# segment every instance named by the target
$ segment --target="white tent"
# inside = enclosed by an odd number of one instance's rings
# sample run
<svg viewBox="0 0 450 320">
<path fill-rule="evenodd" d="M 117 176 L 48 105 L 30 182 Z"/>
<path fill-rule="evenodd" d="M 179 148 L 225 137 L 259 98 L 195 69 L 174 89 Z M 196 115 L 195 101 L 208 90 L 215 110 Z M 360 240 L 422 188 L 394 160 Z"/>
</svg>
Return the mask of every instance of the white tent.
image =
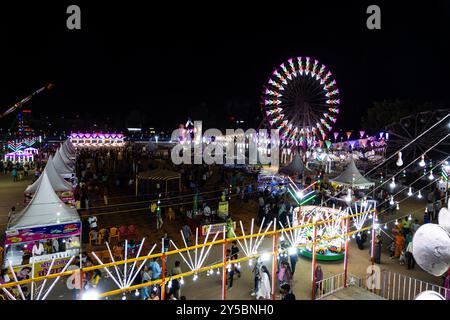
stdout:
<svg viewBox="0 0 450 320">
<path fill-rule="evenodd" d="M 46 171 L 43 171 L 41 181 L 30 203 L 19 213 L 12 218 L 7 229 L 20 229 L 32 227 L 56 225 L 66 223 L 75 222 L 81 220 L 76 210 L 65 205 L 53 190 L 49 177 Z"/>
<path fill-rule="evenodd" d="M 70 152 L 72 153 L 76 153 L 76 149 L 75 147 L 70 140 L 71 139 L 67 139 L 64 143 L 67 147 Z"/>
<path fill-rule="evenodd" d="M 352 157 L 349 164 L 346 168 L 340 175 L 333 179 L 329 180 L 333 182 L 340 185 L 350 186 L 360 188 L 372 187 L 375 183 L 369 181 L 360 173 L 355 164 Z"/>
<path fill-rule="evenodd" d="M 66 165 L 70 167 L 70 168 L 74 168 L 74 160 L 69 159 L 68 155 L 66 153 L 63 149 L 63 147 L 60 147 L 57 152 L 61 155 L 61 157 Z"/>
<path fill-rule="evenodd" d="M 43 171 L 47 173 L 49 179 L 51 184 L 54 191 L 61 192 L 68 191 L 72 191 L 72 185 L 61 177 L 56 170 L 53 163 L 53 158 L 54 157 L 50 156 L 47 162 L 46 166 Z M 34 183 L 30 185 L 26 188 L 25 193 L 35 193 L 42 180 L 43 175 L 41 175 Z"/>
<path fill-rule="evenodd" d="M 59 152 L 60 151 L 57 151 L 54 156 L 53 161 L 54 166 L 56 170 L 59 174 L 65 178 L 67 177 L 68 178 L 72 177 L 73 173 L 73 169 L 68 166 L 64 161 Z"/>
<path fill-rule="evenodd" d="M 61 146 L 61 148 L 64 153 L 67 157 L 68 158 L 72 161 L 74 161 L 76 158 L 76 153 L 75 151 L 71 151 L 68 146 L 66 142 L 65 141 Z"/>
<path fill-rule="evenodd" d="M 292 161 L 287 165 L 279 170 L 279 173 L 290 175 L 298 175 L 303 174 L 306 169 L 307 171 L 299 154 L 300 153 L 296 153 Z"/>
</svg>

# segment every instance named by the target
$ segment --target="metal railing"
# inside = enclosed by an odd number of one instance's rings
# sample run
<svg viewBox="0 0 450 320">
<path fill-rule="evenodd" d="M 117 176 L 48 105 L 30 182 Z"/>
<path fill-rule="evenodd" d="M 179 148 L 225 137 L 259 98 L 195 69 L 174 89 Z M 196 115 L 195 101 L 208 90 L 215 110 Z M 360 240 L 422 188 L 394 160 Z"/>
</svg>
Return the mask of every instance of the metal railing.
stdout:
<svg viewBox="0 0 450 320">
<path fill-rule="evenodd" d="M 343 289 L 345 286 L 345 276 L 344 272 L 339 274 L 338 274 L 322 280 L 317 282 L 315 291 L 316 293 L 316 299 L 322 299 L 338 291 Z"/>
</svg>

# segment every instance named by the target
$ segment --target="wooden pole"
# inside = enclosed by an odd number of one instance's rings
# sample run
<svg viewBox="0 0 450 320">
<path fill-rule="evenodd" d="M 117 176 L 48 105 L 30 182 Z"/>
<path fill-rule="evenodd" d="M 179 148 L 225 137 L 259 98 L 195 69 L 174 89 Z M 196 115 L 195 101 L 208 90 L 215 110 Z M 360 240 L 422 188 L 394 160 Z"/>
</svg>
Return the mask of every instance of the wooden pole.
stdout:
<svg viewBox="0 0 450 320">
<path fill-rule="evenodd" d="M 349 231 L 350 219 L 351 218 L 347 217 L 346 222 L 346 226 L 345 243 L 345 247 L 344 266 L 344 288 L 348 287 L 347 286 L 348 265 L 348 254 L 350 237 L 349 236 Z"/>
<path fill-rule="evenodd" d="M 272 300 L 276 300 L 276 280 L 277 264 L 278 244 L 278 233 L 273 234 L 273 250 L 272 275 Z M 274 231 L 276 231 L 276 219 L 274 219 Z"/>
<path fill-rule="evenodd" d="M 314 300 L 315 298 L 315 283 L 316 279 L 315 278 L 316 258 L 316 252 L 317 232 L 317 223 L 313 225 L 314 231 L 313 230 L 314 235 L 313 239 L 312 258 L 312 295 L 311 299 Z"/>
</svg>

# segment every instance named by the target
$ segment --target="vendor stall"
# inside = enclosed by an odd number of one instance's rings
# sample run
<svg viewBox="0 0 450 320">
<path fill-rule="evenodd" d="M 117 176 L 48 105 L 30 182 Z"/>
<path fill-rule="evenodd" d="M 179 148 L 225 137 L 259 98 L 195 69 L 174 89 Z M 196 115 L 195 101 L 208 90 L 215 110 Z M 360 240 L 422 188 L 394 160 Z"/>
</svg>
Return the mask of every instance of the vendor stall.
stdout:
<svg viewBox="0 0 450 320">
<path fill-rule="evenodd" d="M 49 267 L 49 262 L 53 261 L 52 272 L 56 272 L 73 256 L 79 254 L 80 250 L 81 222 L 76 209 L 67 207 L 53 190 L 47 171 L 43 171 L 41 180 L 31 201 L 23 210 L 12 217 L 6 231 L 5 244 L 5 252 L 4 266 L 11 264 L 17 273 L 29 272 L 34 269 L 34 276 L 40 276 L 45 275 Z M 33 246 L 39 249 L 33 254 Z"/>
<path fill-rule="evenodd" d="M 59 153 L 61 157 L 64 162 L 69 168 L 74 169 L 75 167 L 75 159 L 70 159 L 68 155 L 67 155 L 63 149 L 62 145 L 57 151 L 57 153 Z"/>
<path fill-rule="evenodd" d="M 74 198 L 73 189 L 72 185 L 61 177 L 57 172 L 52 161 L 54 157 L 50 156 L 44 169 L 47 174 L 53 189 L 61 200 L 66 204 L 70 206 L 74 206 Z M 41 174 L 37 180 L 32 184 L 27 187 L 24 193 L 25 195 L 25 203 L 29 203 L 37 190 L 42 180 L 43 175 Z"/>
<path fill-rule="evenodd" d="M 265 192 L 263 191 L 268 190 L 271 194 L 276 195 L 282 195 L 286 193 L 289 185 L 289 181 L 284 177 L 282 175 L 274 174 L 259 174 L 258 177 L 258 190 L 261 192 Z"/>
<path fill-rule="evenodd" d="M 34 158 L 34 154 L 20 150 L 18 151 L 17 151 L 5 154 L 4 159 L 5 161 L 9 161 L 14 163 L 19 162 L 17 163 L 33 162 Z"/>
<path fill-rule="evenodd" d="M 368 180 L 360 173 L 355 164 L 352 157 L 349 164 L 346 168 L 340 175 L 333 179 L 330 179 L 331 184 L 334 186 L 345 186 L 358 189 L 367 189 L 375 185 L 375 183 Z"/>
</svg>

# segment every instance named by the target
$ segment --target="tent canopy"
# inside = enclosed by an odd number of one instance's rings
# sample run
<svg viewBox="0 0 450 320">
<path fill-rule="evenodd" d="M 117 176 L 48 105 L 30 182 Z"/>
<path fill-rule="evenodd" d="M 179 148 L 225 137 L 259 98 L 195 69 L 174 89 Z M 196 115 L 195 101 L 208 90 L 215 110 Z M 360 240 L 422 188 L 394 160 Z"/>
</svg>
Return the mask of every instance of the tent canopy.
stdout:
<svg viewBox="0 0 450 320">
<path fill-rule="evenodd" d="M 57 152 L 60 153 L 61 157 L 65 164 L 71 168 L 75 167 L 74 166 L 74 161 L 73 159 L 72 161 L 63 149 L 62 145 L 58 150 Z"/>
<path fill-rule="evenodd" d="M 70 152 L 75 153 L 76 153 L 76 149 L 74 145 L 71 143 L 70 139 L 67 139 L 64 143 Z"/>
<path fill-rule="evenodd" d="M 76 157 L 76 153 L 74 151 L 70 150 L 67 144 L 65 143 L 64 142 L 61 146 L 61 148 L 63 152 L 67 157 L 68 158 L 72 161 L 74 161 Z"/>
<path fill-rule="evenodd" d="M 59 151 L 57 151 L 54 156 L 53 161 L 54 166 L 57 172 L 61 175 L 69 175 L 73 174 L 73 169 L 68 166 L 63 160 Z"/>
<path fill-rule="evenodd" d="M 375 185 L 375 183 L 369 181 L 360 173 L 355 164 L 352 157 L 349 164 L 346 168 L 340 175 L 333 179 L 329 180 L 333 182 L 340 185 L 359 187 L 369 187 Z"/>
<path fill-rule="evenodd" d="M 179 179 L 181 178 L 181 174 L 177 172 L 164 169 L 155 169 L 149 171 L 143 172 L 138 174 L 138 178 L 141 179 L 154 180 L 165 181 L 175 179 Z"/>
<path fill-rule="evenodd" d="M 298 175 L 303 174 L 306 169 L 300 156 L 297 152 L 292 161 L 287 165 L 279 170 L 279 173 L 290 175 Z"/>
<path fill-rule="evenodd" d="M 44 170 L 41 176 L 41 181 L 30 203 L 19 213 L 12 218 L 7 229 L 19 229 L 42 226 L 55 225 L 66 223 L 79 221 L 80 219 L 76 209 L 70 208 L 64 204 L 53 190 L 49 177 L 46 171 Z"/>
<path fill-rule="evenodd" d="M 50 156 L 45 167 L 43 171 L 47 173 L 49 179 L 52 187 L 54 191 L 62 192 L 67 191 L 72 191 L 72 186 L 58 174 L 55 168 L 52 159 L 54 157 Z M 38 187 L 42 180 L 43 175 L 41 174 L 37 180 L 26 188 L 25 193 L 35 193 Z"/>
</svg>

